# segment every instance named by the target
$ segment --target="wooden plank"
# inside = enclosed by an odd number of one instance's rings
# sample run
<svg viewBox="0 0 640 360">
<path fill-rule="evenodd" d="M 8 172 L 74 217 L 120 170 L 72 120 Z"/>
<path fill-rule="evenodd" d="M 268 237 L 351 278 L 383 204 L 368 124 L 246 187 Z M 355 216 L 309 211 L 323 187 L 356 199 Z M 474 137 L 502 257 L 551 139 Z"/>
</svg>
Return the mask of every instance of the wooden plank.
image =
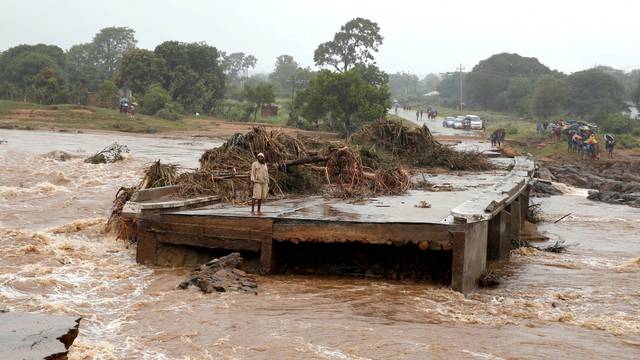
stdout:
<svg viewBox="0 0 640 360">
<path fill-rule="evenodd" d="M 273 224 L 273 239 L 280 241 L 303 242 L 358 242 L 376 244 L 399 244 L 413 243 L 417 244 L 423 241 L 432 242 L 441 242 L 451 240 L 447 225 L 434 224 L 370 223 L 311 221 L 275 220 Z"/>
<path fill-rule="evenodd" d="M 152 228 L 149 231 L 154 233 L 158 242 L 163 243 L 177 245 L 186 245 L 217 249 L 248 251 L 259 251 L 261 248 L 262 241 L 243 239 L 233 239 L 210 236 L 205 236 L 172 232 L 164 231 L 157 231 Z"/>
</svg>

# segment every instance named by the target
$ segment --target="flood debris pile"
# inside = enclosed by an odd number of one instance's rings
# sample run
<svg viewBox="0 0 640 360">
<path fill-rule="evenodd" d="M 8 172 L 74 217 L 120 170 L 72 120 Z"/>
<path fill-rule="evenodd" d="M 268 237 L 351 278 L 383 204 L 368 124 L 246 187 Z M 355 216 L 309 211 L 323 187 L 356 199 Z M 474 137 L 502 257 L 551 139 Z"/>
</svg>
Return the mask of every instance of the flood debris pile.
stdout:
<svg viewBox="0 0 640 360">
<path fill-rule="evenodd" d="M 122 213 L 124 206 L 131 198 L 137 189 L 136 187 L 121 187 L 116 193 L 112 206 L 109 217 L 105 226 L 105 231 L 108 232 L 112 231 L 116 233 L 116 238 L 124 240 L 132 240 L 135 230 L 135 224 L 133 220 L 128 218 L 123 217 Z"/>
<path fill-rule="evenodd" d="M 178 166 L 174 164 L 163 164 L 158 160 L 146 167 L 141 185 L 139 187 L 143 189 L 175 185 L 178 177 Z"/>
<path fill-rule="evenodd" d="M 196 267 L 189 276 L 189 277 L 179 284 L 179 288 L 186 289 L 191 285 L 196 286 L 204 293 L 236 291 L 248 292 L 257 294 L 257 284 L 254 277 L 239 269 L 243 261 L 243 259 L 239 253 L 235 252 L 228 255 L 214 259 L 205 264 Z"/>
<path fill-rule="evenodd" d="M 458 170 L 483 170 L 492 168 L 485 156 L 477 152 L 459 152 L 436 141 L 427 127 L 412 129 L 392 120 L 379 120 L 364 127 L 345 142 L 320 140 L 304 137 L 297 138 L 286 133 L 281 129 L 269 129 L 257 126 L 247 133 L 234 135 L 220 147 L 205 151 L 200 158 L 200 168 L 182 172 L 175 165 L 155 163 L 146 168 L 143 180 L 134 190 L 176 185 L 180 196 L 187 197 L 206 195 L 217 195 L 224 201 L 241 203 L 249 200 L 251 192 L 250 173 L 251 165 L 256 159 L 258 153 L 263 153 L 269 166 L 270 192 L 273 196 L 302 195 L 322 195 L 348 199 L 384 195 L 399 195 L 407 192 L 411 186 L 410 169 L 416 167 L 445 167 Z M 132 188 L 123 188 L 116 196 L 109 224 L 122 231 L 122 238 L 130 233 L 128 220 L 121 220 L 122 207 L 132 196 Z"/>
<path fill-rule="evenodd" d="M 478 152 L 460 152 L 436 142 L 427 127 L 410 129 L 398 122 L 382 119 L 365 126 L 344 143 L 326 142 L 302 137 L 298 140 L 279 129 L 271 130 L 259 126 L 245 134 L 236 134 L 221 147 L 205 151 L 200 160 L 201 168 L 192 173 L 186 173 L 179 176 L 177 182 L 183 194 L 223 194 L 225 198 L 233 197 L 237 199 L 237 192 L 247 192 L 250 167 L 258 153 L 263 153 L 270 167 L 271 191 L 279 195 L 291 194 L 324 195 L 347 198 L 383 195 L 396 195 L 405 193 L 411 186 L 410 174 L 407 168 L 420 167 L 444 167 L 457 170 L 487 170 L 493 167 L 485 156 Z"/>
<path fill-rule="evenodd" d="M 113 163 L 124 159 L 123 158 L 122 153 L 129 153 L 129 149 L 126 145 L 115 142 L 100 151 L 97 152 L 84 160 L 86 163 L 97 164 Z"/>
<path fill-rule="evenodd" d="M 281 129 L 269 130 L 262 127 L 257 127 L 245 134 L 236 134 L 221 147 L 205 151 L 200 160 L 201 167 L 196 172 L 181 174 L 177 181 L 183 194 L 206 194 L 217 193 L 226 198 L 233 197 L 237 199 L 238 192 L 248 189 L 248 182 L 251 165 L 258 153 L 263 153 L 270 168 L 271 192 L 280 195 L 291 194 L 326 195 L 347 198 L 386 194 L 399 194 L 407 191 L 410 182 L 409 173 L 400 167 L 372 168 L 364 166 L 358 148 L 352 145 L 305 139 L 301 140 L 286 134 Z"/>
<path fill-rule="evenodd" d="M 429 129 L 425 126 L 412 129 L 396 121 L 385 119 L 381 119 L 365 126 L 351 137 L 351 143 L 365 147 L 368 154 L 378 154 L 383 153 L 387 161 L 391 160 L 415 167 L 443 167 L 453 170 L 469 170 L 476 171 L 493 169 L 492 165 L 482 153 L 475 151 L 458 151 L 442 144 L 435 140 Z"/>
<path fill-rule="evenodd" d="M 192 173 L 182 174 L 178 181 L 182 194 L 220 193 L 228 197 L 248 188 L 249 175 L 252 163 L 258 153 L 263 153 L 269 166 L 271 187 L 273 192 L 282 195 L 286 193 L 317 193 L 322 182 L 323 174 L 302 165 L 314 163 L 319 159 L 316 153 L 309 152 L 302 142 L 279 129 L 269 130 L 263 127 L 256 127 L 244 134 L 236 134 L 220 147 L 206 151 L 200 158 L 200 169 Z"/>
<path fill-rule="evenodd" d="M 114 231 L 118 239 L 127 240 L 132 240 L 135 232 L 135 220 L 123 217 L 122 212 L 125 204 L 133 197 L 134 193 L 138 190 L 153 188 L 172 185 L 175 185 L 178 177 L 178 166 L 171 164 L 162 164 L 159 160 L 145 167 L 143 178 L 138 186 L 126 187 L 122 187 L 117 191 L 114 199 L 112 205 L 109 218 L 106 224 L 105 231 Z"/>
</svg>

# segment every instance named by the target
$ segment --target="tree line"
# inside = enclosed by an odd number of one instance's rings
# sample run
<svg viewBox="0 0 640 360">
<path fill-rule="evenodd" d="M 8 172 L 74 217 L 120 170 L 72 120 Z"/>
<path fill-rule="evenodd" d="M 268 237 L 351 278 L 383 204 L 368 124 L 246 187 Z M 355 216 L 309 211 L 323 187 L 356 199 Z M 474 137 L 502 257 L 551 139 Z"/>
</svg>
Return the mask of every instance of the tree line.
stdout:
<svg viewBox="0 0 640 360">
<path fill-rule="evenodd" d="M 600 66 L 572 73 L 568 75 L 551 69 L 532 57 L 524 57 L 517 54 L 500 53 L 481 61 L 468 72 L 454 72 L 443 74 L 430 74 L 420 80 L 416 75 L 405 73 L 390 74 L 390 85 L 392 96 L 404 102 L 425 103 L 429 102 L 451 107 L 458 107 L 460 99 L 460 86 L 462 86 L 462 101 L 465 107 L 471 109 L 483 109 L 507 112 L 524 116 L 548 119 L 552 117 L 571 117 L 603 122 L 611 115 L 627 110 L 629 101 L 640 106 L 640 69 L 626 72 L 605 66 Z M 438 97 L 425 97 L 428 91 L 438 90 Z"/>
<path fill-rule="evenodd" d="M 429 102 L 449 106 L 458 105 L 461 85 L 465 107 L 495 110 L 540 117 L 563 115 L 585 118 L 595 118 L 624 109 L 627 101 L 640 102 L 640 69 L 629 73 L 602 66 L 567 75 L 550 69 L 535 58 L 505 53 L 497 54 L 479 62 L 471 71 L 440 74 L 429 74 L 421 79 L 413 74 L 402 72 L 389 75 L 376 66 L 375 56 L 384 39 L 377 23 L 363 18 L 355 18 L 344 24 L 330 40 L 318 45 L 313 55 L 317 71 L 301 66 L 292 56 L 284 54 L 276 57 L 272 73 L 249 75 L 249 71 L 256 66 L 258 59 L 242 52 L 228 53 L 206 43 L 163 42 L 151 50 L 138 48 L 134 30 L 126 27 L 111 27 L 100 30 L 90 42 L 72 46 L 67 52 L 54 45 L 19 45 L 0 53 L 0 98 L 36 102 L 44 104 L 65 103 L 86 103 L 89 94 L 95 94 L 104 105 L 114 106 L 123 90 L 130 90 L 144 113 L 176 120 L 183 113 L 202 113 L 243 120 L 256 119 L 261 106 L 276 101 L 285 102 L 290 125 L 306 128 L 333 130 L 349 135 L 364 122 L 383 117 L 391 106 L 391 98 L 406 102 L 425 103 Z M 437 97 L 424 97 L 435 92 Z"/>
<path fill-rule="evenodd" d="M 255 67 L 258 60 L 252 55 L 239 52 L 229 54 L 205 43 L 162 42 L 152 50 L 138 48 L 134 30 L 126 27 L 111 27 L 100 30 L 89 43 L 74 45 L 67 52 L 55 45 L 19 45 L 0 53 L 0 98 L 49 104 L 62 103 L 86 103 L 89 94 L 95 94 L 103 104 L 114 106 L 124 90 L 131 92 L 143 113 L 176 119 L 183 113 L 203 113 L 243 119 L 256 118 L 261 105 L 275 102 L 276 96 L 289 99 L 290 123 L 295 126 L 321 128 L 348 133 L 356 129 L 362 122 L 382 117 L 390 106 L 386 74 L 375 66 L 374 55 L 383 41 L 378 24 L 365 19 L 357 18 L 346 23 L 331 40 L 319 45 L 314 54 L 314 62 L 322 70 L 316 71 L 300 66 L 292 56 L 284 54 L 275 58 L 274 71 L 267 76 L 259 74 L 249 77 L 249 70 Z"/>
</svg>

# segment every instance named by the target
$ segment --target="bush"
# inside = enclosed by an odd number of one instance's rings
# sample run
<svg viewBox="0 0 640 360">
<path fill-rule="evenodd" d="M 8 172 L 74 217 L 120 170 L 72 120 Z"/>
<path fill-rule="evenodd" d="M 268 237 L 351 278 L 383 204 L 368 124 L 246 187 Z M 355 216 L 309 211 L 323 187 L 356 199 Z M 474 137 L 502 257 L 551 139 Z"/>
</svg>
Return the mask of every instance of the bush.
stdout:
<svg viewBox="0 0 640 360">
<path fill-rule="evenodd" d="M 511 126 L 510 126 L 506 128 L 506 133 L 509 135 L 513 135 L 518 134 L 518 128 Z"/>
<path fill-rule="evenodd" d="M 169 120 L 176 121 L 181 119 L 182 118 L 180 114 L 172 110 L 167 108 L 163 108 L 158 111 L 155 115 L 160 118 L 167 120 Z"/>
<path fill-rule="evenodd" d="M 615 112 L 607 115 L 606 118 L 602 118 L 596 119 L 596 121 L 604 131 L 616 134 L 628 134 L 640 129 L 640 123 L 621 113 Z"/>
<path fill-rule="evenodd" d="M 640 143 L 632 136 L 628 134 L 622 134 L 616 136 L 616 141 L 622 148 L 629 149 L 640 147 Z"/>
<path fill-rule="evenodd" d="M 222 117 L 229 120 L 233 120 L 248 121 L 255 108 L 250 104 L 243 102 L 236 101 L 232 100 L 226 100 L 219 103 L 214 110 L 214 116 Z"/>
<path fill-rule="evenodd" d="M 142 114 L 152 115 L 158 113 L 161 109 L 165 108 L 167 104 L 171 101 L 171 98 L 167 91 L 162 88 L 159 84 L 151 84 L 147 90 L 143 98 L 141 110 Z"/>
</svg>

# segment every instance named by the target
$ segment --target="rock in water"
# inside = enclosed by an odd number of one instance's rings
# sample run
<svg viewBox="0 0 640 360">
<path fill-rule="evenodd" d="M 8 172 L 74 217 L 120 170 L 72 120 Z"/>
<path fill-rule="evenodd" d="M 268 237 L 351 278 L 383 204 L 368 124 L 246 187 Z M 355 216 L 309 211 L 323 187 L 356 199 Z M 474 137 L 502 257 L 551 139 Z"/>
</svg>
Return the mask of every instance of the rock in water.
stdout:
<svg viewBox="0 0 640 360">
<path fill-rule="evenodd" d="M 640 193 L 625 193 L 606 191 L 590 191 L 587 199 L 595 201 L 599 201 L 614 204 L 621 204 L 630 206 L 640 208 Z"/>
<path fill-rule="evenodd" d="M 73 159 L 83 157 L 79 155 L 75 155 L 64 151 L 55 150 L 42 155 L 41 155 L 43 158 L 52 159 L 59 161 L 67 161 Z"/>
<path fill-rule="evenodd" d="M 80 318 L 71 316 L 63 316 L 33 313 L 22 313 L 0 311 L 0 358 L 5 359 L 51 359 L 60 360 L 67 359 L 67 351 L 77 336 Z"/>
<path fill-rule="evenodd" d="M 556 188 L 551 182 L 545 180 L 537 179 L 533 182 L 532 187 L 531 196 L 536 197 L 548 197 L 552 195 L 561 195 L 563 192 Z"/>
<path fill-rule="evenodd" d="M 205 264 L 199 266 L 194 269 L 188 278 L 179 285 L 180 289 L 185 289 L 192 285 L 199 287 L 204 293 L 234 291 L 240 291 L 251 292 L 257 295 L 257 284 L 254 277 L 237 268 L 242 264 L 243 259 L 239 253 L 235 252 L 226 256 L 214 259 Z"/>
</svg>

